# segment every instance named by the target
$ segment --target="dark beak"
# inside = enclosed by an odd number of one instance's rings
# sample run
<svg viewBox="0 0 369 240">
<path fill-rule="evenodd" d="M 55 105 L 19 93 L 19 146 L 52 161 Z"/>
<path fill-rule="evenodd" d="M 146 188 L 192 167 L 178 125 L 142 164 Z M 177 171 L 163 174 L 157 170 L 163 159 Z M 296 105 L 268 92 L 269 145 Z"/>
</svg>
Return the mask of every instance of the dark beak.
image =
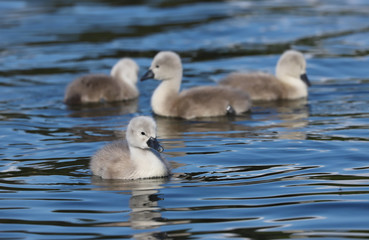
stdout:
<svg viewBox="0 0 369 240">
<path fill-rule="evenodd" d="M 156 138 L 150 137 L 151 138 L 147 141 L 147 145 L 151 148 L 154 149 L 159 152 L 163 152 L 164 150 L 164 149 L 159 143 Z"/>
<path fill-rule="evenodd" d="M 309 88 L 311 85 L 311 84 L 308 78 L 306 73 L 305 73 L 300 76 L 300 77 L 303 82 L 306 83 L 306 84 Z"/>
<path fill-rule="evenodd" d="M 155 75 L 154 74 L 152 70 L 148 70 L 141 78 L 140 80 L 143 81 L 145 80 L 154 78 Z"/>
</svg>

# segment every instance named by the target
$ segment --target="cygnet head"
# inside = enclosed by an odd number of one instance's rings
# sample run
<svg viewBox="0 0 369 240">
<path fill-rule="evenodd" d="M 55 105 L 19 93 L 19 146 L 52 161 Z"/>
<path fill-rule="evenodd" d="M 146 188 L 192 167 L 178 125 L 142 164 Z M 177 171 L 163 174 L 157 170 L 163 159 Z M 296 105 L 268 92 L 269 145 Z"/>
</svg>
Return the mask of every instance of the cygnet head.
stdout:
<svg viewBox="0 0 369 240">
<path fill-rule="evenodd" d="M 123 58 L 117 62 L 112 69 L 110 75 L 115 78 L 125 81 L 125 82 L 130 83 L 136 84 L 138 79 L 138 75 L 139 67 L 136 63 L 136 62 L 129 58 Z"/>
<path fill-rule="evenodd" d="M 292 78 L 296 79 L 301 79 L 307 86 L 311 85 L 307 77 L 306 72 L 306 62 L 304 57 L 303 54 L 297 51 L 293 50 L 289 50 L 283 53 L 283 54 L 278 61 L 276 68 L 276 77 L 282 80 Z"/>
<path fill-rule="evenodd" d="M 158 80 L 164 81 L 167 80 L 176 79 L 180 79 L 181 81 L 182 75 L 182 65 L 180 56 L 176 53 L 171 51 L 162 51 L 158 53 L 157 53 L 152 62 L 148 72 L 141 78 L 141 81 L 152 78 Z"/>
<path fill-rule="evenodd" d="M 154 120 L 150 117 L 143 116 L 139 116 L 134 118 L 129 122 L 126 135 L 127 141 L 129 146 L 138 148 L 143 149 L 150 149 L 148 148 L 154 149 L 159 152 L 162 152 L 164 149 L 159 143 L 156 138 L 156 124 Z"/>
</svg>

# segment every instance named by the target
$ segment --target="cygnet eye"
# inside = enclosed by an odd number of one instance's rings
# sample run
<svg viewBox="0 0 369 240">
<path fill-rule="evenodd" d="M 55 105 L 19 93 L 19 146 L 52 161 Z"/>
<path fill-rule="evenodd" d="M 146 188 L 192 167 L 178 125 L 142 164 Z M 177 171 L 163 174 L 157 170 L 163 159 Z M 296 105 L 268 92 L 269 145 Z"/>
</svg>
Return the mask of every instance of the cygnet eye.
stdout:
<svg viewBox="0 0 369 240">
<path fill-rule="evenodd" d="M 141 132 L 141 135 L 146 135 L 145 132 Z"/>
<path fill-rule="evenodd" d="M 158 68 L 161 66 L 157 65 L 154 67 Z"/>
</svg>

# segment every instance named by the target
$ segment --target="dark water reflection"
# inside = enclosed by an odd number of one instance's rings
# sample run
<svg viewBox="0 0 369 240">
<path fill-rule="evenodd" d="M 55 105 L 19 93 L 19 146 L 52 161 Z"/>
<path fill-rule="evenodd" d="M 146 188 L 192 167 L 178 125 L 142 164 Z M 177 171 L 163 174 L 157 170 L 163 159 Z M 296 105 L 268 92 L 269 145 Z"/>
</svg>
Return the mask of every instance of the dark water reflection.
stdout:
<svg viewBox="0 0 369 240">
<path fill-rule="evenodd" d="M 136 113 L 138 110 L 138 99 L 128 101 L 120 102 L 106 103 L 92 104 L 72 106 L 67 106 L 70 111 L 70 112 L 69 116 L 78 118 L 85 117 L 100 117 L 109 116 L 122 115 Z"/>
<path fill-rule="evenodd" d="M 349 1 L 140 1 L 30 1 L 0 1 L 0 183 L 0 234 L 2 239 L 268 239 L 369 239 L 368 216 L 369 177 L 368 172 L 369 73 L 368 62 L 369 5 L 365 0 Z M 183 57 L 184 69 L 183 88 L 213 84 L 230 72 L 259 70 L 273 73 L 279 54 L 290 48 L 302 51 L 307 58 L 309 79 L 313 82 L 308 101 L 285 101 L 274 103 L 255 103 L 251 112 L 240 116 L 191 120 L 170 119 L 154 116 L 158 127 L 158 136 L 165 148 L 165 156 L 173 164 L 172 178 L 134 181 L 105 181 L 91 177 L 89 170 L 89 156 L 106 143 L 122 137 L 129 121 L 135 115 L 151 115 L 150 96 L 157 85 L 155 81 L 138 83 L 141 95 L 138 100 L 120 103 L 104 103 L 72 108 L 63 105 L 64 88 L 73 79 L 87 73 L 108 73 L 117 59 L 127 56 L 135 59 L 141 67 L 140 75 L 146 70 L 158 50 L 175 50 Z"/>
</svg>

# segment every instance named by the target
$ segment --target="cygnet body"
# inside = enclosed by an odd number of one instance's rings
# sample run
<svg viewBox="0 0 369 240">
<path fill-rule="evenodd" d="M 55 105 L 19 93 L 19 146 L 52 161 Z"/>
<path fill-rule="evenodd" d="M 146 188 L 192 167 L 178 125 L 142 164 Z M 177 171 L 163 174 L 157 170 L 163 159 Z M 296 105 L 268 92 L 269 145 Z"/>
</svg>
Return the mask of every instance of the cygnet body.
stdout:
<svg viewBox="0 0 369 240">
<path fill-rule="evenodd" d="M 91 74 L 78 78 L 68 85 L 65 92 L 64 102 L 69 105 L 82 104 L 87 103 L 108 102 L 128 100 L 134 99 L 138 97 L 139 93 L 138 89 L 136 85 L 138 77 L 138 73 L 139 67 L 131 58 L 123 58 L 115 64 L 111 71 L 110 76 L 102 74 Z"/>
<path fill-rule="evenodd" d="M 163 150 L 156 138 L 156 122 L 150 117 L 140 116 L 132 119 L 128 125 L 126 133 L 126 140 L 116 141 L 106 145 L 91 157 L 90 168 L 93 174 L 99 176 L 104 179 L 124 179 L 129 180 L 145 178 L 164 177 L 170 175 L 170 168 L 168 163 L 160 154 Z"/>
<path fill-rule="evenodd" d="M 306 62 L 302 53 L 294 50 L 288 50 L 279 58 L 276 68 L 276 76 L 265 73 L 258 72 L 254 73 L 233 73 L 229 75 L 224 79 L 219 82 L 219 84 L 236 88 L 248 93 L 253 101 L 269 101 L 283 99 L 293 99 L 306 98 L 308 95 L 308 88 L 310 84 L 306 74 Z"/>
<path fill-rule="evenodd" d="M 178 117 L 186 119 L 205 117 L 223 116 L 229 114 L 239 114 L 248 111 L 251 105 L 249 97 L 247 94 L 239 90 L 223 86 L 202 86 L 193 88 L 180 92 L 180 88 L 182 80 L 182 64 L 179 55 L 170 51 L 162 51 L 155 56 L 149 70 L 141 79 L 142 80 L 153 78 L 162 81 L 154 92 L 151 99 L 151 105 L 154 113 L 161 116 L 170 117 Z"/>
</svg>

